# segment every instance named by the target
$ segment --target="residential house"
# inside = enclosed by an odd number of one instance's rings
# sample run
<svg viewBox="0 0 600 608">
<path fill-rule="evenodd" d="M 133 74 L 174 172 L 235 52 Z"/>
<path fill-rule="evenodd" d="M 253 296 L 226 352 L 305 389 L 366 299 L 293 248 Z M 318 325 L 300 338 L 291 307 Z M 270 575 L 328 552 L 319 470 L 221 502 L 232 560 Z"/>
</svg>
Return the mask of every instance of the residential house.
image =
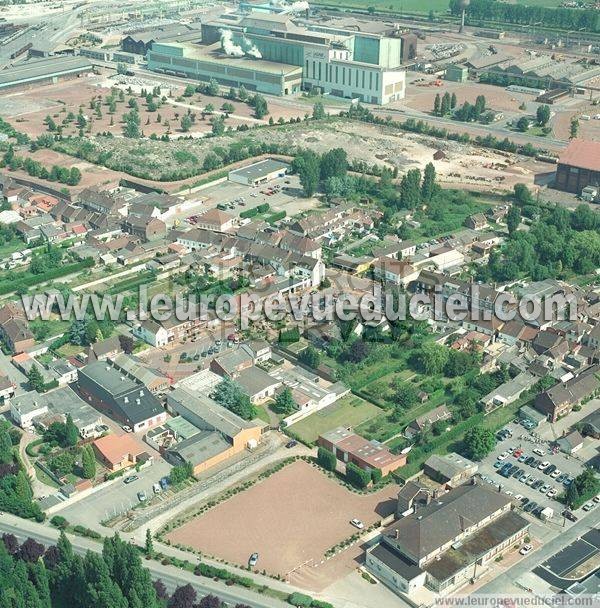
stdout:
<svg viewBox="0 0 600 608">
<path fill-rule="evenodd" d="M 435 423 L 450 420 L 452 416 L 451 412 L 445 404 L 442 404 L 423 415 L 416 418 L 408 426 L 405 430 L 405 436 L 409 439 L 413 439 L 426 429 L 431 427 Z"/>
<path fill-rule="evenodd" d="M 161 219 L 150 217 L 130 214 L 123 220 L 122 227 L 124 231 L 138 237 L 144 242 L 154 241 L 166 238 L 167 234 L 167 226 Z"/>
<path fill-rule="evenodd" d="M 571 455 L 580 450 L 583 446 L 584 442 L 584 438 L 578 430 L 574 430 L 564 434 L 563 437 L 559 438 L 556 442 L 561 451 L 567 454 Z"/>
<path fill-rule="evenodd" d="M 541 393 L 535 398 L 535 408 L 542 413 L 546 415 L 549 421 L 555 422 L 561 417 L 568 414 L 572 410 L 575 405 L 579 405 L 591 398 L 597 393 L 600 388 L 600 381 L 597 376 L 600 372 L 600 365 L 594 365 L 589 367 L 567 382 L 558 384 L 548 390 Z"/>
<path fill-rule="evenodd" d="M 195 227 L 197 228 L 217 232 L 225 232 L 229 230 L 233 227 L 234 217 L 228 213 L 215 208 L 213 208 L 197 216 Z"/>
<path fill-rule="evenodd" d="M 397 260 L 386 256 L 378 258 L 373 267 L 373 273 L 375 278 L 396 285 L 401 285 L 406 288 L 407 286 L 418 278 L 420 271 L 416 269 L 413 265 L 403 260 Z"/>
<path fill-rule="evenodd" d="M 116 472 L 129 467 L 135 466 L 140 460 L 143 455 L 147 455 L 146 451 L 143 445 L 136 440 L 133 436 L 127 434 L 121 435 L 110 434 L 96 439 L 92 444 L 99 460 L 112 472 Z"/>
<path fill-rule="evenodd" d="M 468 217 L 465 221 L 464 224 L 466 227 L 474 230 L 482 230 L 488 227 L 488 221 L 486 217 L 483 213 L 478 213 Z"/>
</svg>

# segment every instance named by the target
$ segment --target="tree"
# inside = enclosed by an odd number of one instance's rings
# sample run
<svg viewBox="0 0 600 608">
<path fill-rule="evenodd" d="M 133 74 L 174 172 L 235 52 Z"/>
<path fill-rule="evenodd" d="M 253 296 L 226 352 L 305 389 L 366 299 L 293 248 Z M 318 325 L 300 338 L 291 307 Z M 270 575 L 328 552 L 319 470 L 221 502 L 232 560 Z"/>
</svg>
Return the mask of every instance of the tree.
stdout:
<svg viewBox="0 0 600 608">
<path fill-rule="evenodd" d="M 28 378 L 29 386 L 34 390 L 38 392 L 42 392 L 45 384 L 43 377 L 37 365 L 34 363 L 28 373 Z"/>
<path fill-rule="evenodd" d="M 125 354 L 132 354 L 134 347 L 134 340 L 132 336 L 128 335 L 121 334 L 118 336 L 119 344 L 121 348 Z"/>
<path fill-rule="evenodd" d="M 352 363 L 359 363 L 363 361 L 369 355 L 370 351 L 370 346 L 364 340 L 360 339 L 356 339 L 349 347 L 346 351 L 344 355 L 344 359 Z"/>
<path fill-rule="evenodd" d="M 448 360 L 449 355 L 448 348 L 442 345 L 431 342 L 428 342 L 422 346 L 420 350 L 417 354 L 417 362 L 420 369 L 428 375 L 434 375 L 442 372 Z"/>
<path fill-rule="evenodd" d="M 41 558 L 45 551 L 45 546 L 31 538 L 29 538 L 24 541 L 19 550 L 17 554 L 19 558 L 26 562 L 33 563 L 37 561 Z"/>
<path fill-rule="evenodd" d="M 450 107 L 451 109 L 455 109 L 457 105 L 457 97 L 455 93 L 453 92 L 451 96 L 450 103 Z"/>
<path fill-rule="evenodd" d="M 346 174 L 348 166 L 346 151 L 341 148 L 335 148 L 322 155 L 320 162 L 320 180 L 326 180 L 332 177 L 342 177 Z"/>
<path fill-rule="evenodd" d="M 506 221 L 509 233 L 511 235 L 517 230 L 520 224 L 521 220 L 521 213 L 520 209 L 516 205 L 512 205 L 508 212 L 506 217 Z"/>
<path fill-rule="evenodd" d="M 155 590 L 157 598 L 160 600 L 165 600 L 168 598 L 168 594 L 167 589 L 165 585 L 161 579 L 157 579 L 153 582 L 153 586 Z"/>
<path fill-rule="evenodd" d="M 538 123 L 541 127 L 545 127 L 549 121 L 551 113 L 550 108 L 548 105 L 543 104 L 538 107 L 536 111 L 536 118 Z"/>
<path fill-rule="evenodd" d="M 416 404 L 418 400 L 418 393 L 414 384 L 405 382 L 397 384 L 393 397 L 395 408 L 399 410 L 408 410 Z"/>
<path fill-rule="evenodd" d="M 362 469 L 352 462 L 349 462 L 346 466 L 346 477 L 349 483 L 354 486 L 360 489 L 367 487 L 371 481 L 371 477 L 370 473 Z"/>
<path fill-rule="evenodd" d="M 183 132 L 187 132 L 191 129 L 192 125 L 192 120 L 190 115 L 189 114 L 185 114 L 181 119 L 180 123 L 181 129 Z"/>
<path fill-rule="evenodd" d="M 82 474 L 83 478 L 87 479 L 91 479 L 95 477 L 96 473 L 96 460 L 93 451 L 92 447 L 89 445 L 85 445 L 82 451 Z"/>
<path fill-rule="evenodd" d="M 203 597 L 198 604 L 198 608 L 221 608 L 222 604 L 221 600 L 215 595 L 210 594 Z"/>
<path fill-rule="evenodd" d="M 421 187 L 421 197 L 424 202 L 430 202 L 436 188 L 435 180 L 436 178 L 436 174 L 434 165 L 430 161 L 426 166 L 424 171 L 423 180 Z"/>
<path fill-rule="evenodd" d="M 167 608 L 193 608 L 197 598 L 196 592 L 192 586 L 189 583 L 183 586 L 177 587 L 167 604 Z"/>
<path fill-rule="evenodd" d="M 450 96 L 448 92 L 445 92 L 442 98 L 440 106 L 440 115 L 443 116 L 447 115 L 450 112 L 451 108 L 451 100 Z"/>
<path fill-rule="evenodd" d="M 516 126 L 517 130 L 524 133 L 528 131 L 529 127 L 529 122 L 528 118 L 524 117 L 522 117 L 517 121 Z"/>
<path fill-rule="evenodd" d="M 320 466 L 329 471 L 335 471 L 337 464 L 337 458 L 333 452 L 321 446 L 317 450 L 317 461 Z"/>
<path fill-rule="evenodd" d="M 299 176 L 300 182 L 303 188 L 304 195 L 309 198 L 315 193 L 319 183 L 320 175 L 320 164 L 318 156 L 312 150 L 305 150 L 296 156 L 292 164 L 292 168 Z"/>
<path fill-rule="evenodd" d="M 154 552 L 152 535 L 150 529 L 148 528 L 146 529 L 145 544 L 145 550 L 146 556 L 150 557 L 152 556 Z"/>
<path fill-rule="evenodd" d="M 579 133 L 579 120 L 575 117 L 574 116 L 571 120 L 570 125 L 570 139 L 574 139 L 578 137 Z"/>
<path fill-rule="evenodd" d="M 579 490 L 578 492 L 577 486 L 573 481 L 567 488 L 565 495 L 565 501 L 568 507 L 572 509 L 576 508 L 580 500 Z"/>
<path fill-rule="evenodd" d="M 234 105 L 229 102 L 224 102 L 221 107 L 221 110 L 227 117 L 235 111 Z"/>
<path fill-rule="evenodd" d="M 309 346 L 301 351 L 298 357 L 299 361 L 310 367 L 314 369 L 318 368 L 320 364 L 320 353 L 313 346 Z"/>
<path fill-rule="evenodd" d="M 264 97 L 258 94 L 257 94 L 252 97 L 250 105 L 254 108 L 254 115 L 257 119 L 261 119 L 269 113 L 267 103 Z"/>
<path fill-rule="evenodd" d="M 67 414 L 65 425 L 65 442 L 67 446 L 74 446 L 78 443 L 79 437 L 79 432 L 76 425 L 74 423 L 71 414 Z"/>
<path fill-rule="evenodd" d="M 0 464 L 12 464 L 14 459 L 13 452 L 13 446 L 8 429 L 4 424 L 0 428 Z"/>
<path fill-rule="evenodd" d="M 437 93 L 434 99 L 433 114 L 437 116 L 439 116 L 441 111 L 441 97 L 439 93 Z"/>
<path fill-rule="evenodd" d="M 184 97 L 192 97 L 195 93 L 195 88 L 193 85 L 189 84 L 185 87 L 183 94 Z"/>
<path fill-rule="evenodd" d="M 218 136 L 222 135 L 225 131 L 225 124 L 224 120 L 225 120 L 223 116 L 217 116 L 210 119 L 211 126 L 211 131 L 214 136 Z"/>
<path fill-rule="evenodd" d="M 244 392 L 239 384 L 227 376 L 225 379 L 216 386 L 212 394 L 212 398 L 224 407 L 246 420 L 250 420 L 256 417 L 257 411 L 255 407 L 251 402 L 249 396 Z"/>
<path fill-rule="evenodd" d="M 480 426 L 474 426 L 467 430 L 464 437 L 464 444 L 467 456 L 473 460 L 480 461 L 494 449 L 496 442 L 494 434 L 491 430 Z"/>
<path fill-rule="evenodd" d="M 414 209 L 421 203 L 421 174 L 419 169 L 410 169 L 402 178 L 400 186 L 400 197 L 402 206 L 408 209 Z"/>
<path fill-rule="evenodd" d="M 273 408 L 274 411 L 279 414 L 288 415 L 292 413 L 297 409 L 297 405 L 294 399 L 290 388 L 286 387 L 284 390 L 277 395 Z"/>
<path fill-rule="evenodd" d="M 323 119 L 327 116 L 326 115 L 325 110 L 322 102 L 316 102 L 313 106 L 312 118 L 316 120 Z"/>
</svg>

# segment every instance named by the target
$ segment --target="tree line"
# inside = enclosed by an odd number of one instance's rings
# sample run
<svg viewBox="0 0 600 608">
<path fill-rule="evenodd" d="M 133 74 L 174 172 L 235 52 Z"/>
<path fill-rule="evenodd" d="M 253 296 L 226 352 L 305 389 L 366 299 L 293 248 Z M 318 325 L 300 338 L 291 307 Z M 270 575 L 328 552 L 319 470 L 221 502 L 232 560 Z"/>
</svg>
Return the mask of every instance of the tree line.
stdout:
<svg viewBox="0 0 600 608">
<path fill-rule="evenodd" d="M 596 9 L 553 8 L 540 6 L 531 6 L 501 2 L 497 0 L 471 0 L 470 5 L 466 7 L 466 11 L 468 22 L 472 23 L 478 20 L 512 24 L 527 25 L 539 24 L 545 27 L 567 30 L 579 30 L 589 32 L 600 32 L 600 12 Z M 453 15 L 458 16 L 462 13 L 462 7 L 459 0 L 450 0 L 450 10 Z"/>
</svg>

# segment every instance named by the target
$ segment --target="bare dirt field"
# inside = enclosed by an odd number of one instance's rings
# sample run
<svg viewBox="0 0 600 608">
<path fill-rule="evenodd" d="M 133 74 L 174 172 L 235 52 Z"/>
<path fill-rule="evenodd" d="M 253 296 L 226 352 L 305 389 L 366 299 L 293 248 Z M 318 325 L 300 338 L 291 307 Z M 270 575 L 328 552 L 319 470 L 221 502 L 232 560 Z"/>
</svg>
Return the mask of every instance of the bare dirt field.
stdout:
<svg viewBox="0 0 600 608">
<path fill-rule="evenodd" d="M 244 566 L 253 552 L 259 552 L 257 569 L 285 576 L 300 568 L 328 568 L 336 578 L 352 569 L 355 559 L 343 560 L 344 552 L 329 562 L 321 564 L 328 549 L 354 534 L 356 530 L 348 521 L 353 518 L 359 518 L 368 526 L 392 513 L 395 509 L 397 486 L 388 486 L 375 494 L 359 495 L 351 492 L 316 468 L 303 461 L 296 461 L 263 481 L 229 499 L 168 535 L 170 542 L 187 545 L 206 553 Z M 341 568 L 330 565 L 339 559 Z M 299 580 L 313 580 L 315 576 L 306 576 Z"/>
</svg>

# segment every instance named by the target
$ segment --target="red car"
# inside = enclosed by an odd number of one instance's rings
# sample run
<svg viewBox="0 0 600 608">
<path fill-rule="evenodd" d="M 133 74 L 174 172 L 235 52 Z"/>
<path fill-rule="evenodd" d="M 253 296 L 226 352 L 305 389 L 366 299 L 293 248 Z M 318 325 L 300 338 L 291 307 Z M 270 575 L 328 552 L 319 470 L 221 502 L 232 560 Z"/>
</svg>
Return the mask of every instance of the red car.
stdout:
<svg viewBox="0 0 600 608">
<path fill-rule="evenodd" d="M 521 449 L 517 449 L 513 454 L 513 455 L 515 458 L 519 458 L 523 453 L 523 450 Z"/>
</svg>

